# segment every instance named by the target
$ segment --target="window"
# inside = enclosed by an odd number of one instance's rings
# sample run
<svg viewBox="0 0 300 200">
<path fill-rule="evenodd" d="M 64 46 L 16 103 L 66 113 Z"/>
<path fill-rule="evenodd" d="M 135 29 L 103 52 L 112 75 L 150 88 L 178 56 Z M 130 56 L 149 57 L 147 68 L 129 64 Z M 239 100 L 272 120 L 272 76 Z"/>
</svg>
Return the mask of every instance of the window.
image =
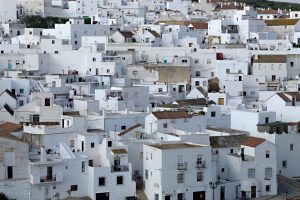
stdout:
<svg viewBox="0 0 300 200">
<path fill-rule="evenodd" d="M 269 117 L 266 117 L 265 119 L 265 123 L 268 124 L 269 122 Z"/>
<path fill-rule="evenodd" d="M 187 60 L 182 60 L 182 63 L 187 63 Z"/>
<path fill-rule="evenodd" d="M 94 142 L 91 143 L 91 148 L 94 148 Z"/>
<path fill-rule="evenodd" d="M 214 111 L 212 112 L 211 113 L 211 117 L 216 117 L 216 112 Z"/>
<path fill-rule="evenodd" d="M 155 194 L 155 200 L 159 200 L 159 194 Z"/>
<path fill-rule="evenodd" d="M 290 151 L 293 151 L 294 149 L 294 145 L 292 144 L 290 144 Z"/>
<path fill-rule="evenodd" d="M 200 82 L 199 81 L 195 81 L 195 86 L 199 86 L 200 84 Z"/>
<path fill-rule="evenodd" d="M 76 185 L 71 185 L 70 191 L 77 191 L 78 190 L 78 186 Z"/>
<path fill-rule="evenodd" d="M 214 77 L 214 72 L 211 72 L 211 77 Z"/>
<path fill-rule="evenodd" d="M 13 177 L 13 166 L 8 166 L 7 169 L 7 177 L 8 179 L 12 179 Z"/>
<path fill-rule="evenodd" d="M 70 148 L 73 148 L 75 145 L 75 141 L 74 140 L 70 140 Z"/>
<path fill-rule="evenodd" d="M 82 165 L 82 172 L 85 172 L 85 162 L 83 160 Z"/>
<path fill-rule="evenodd" d="M 52 40 L 52 44 L 55 44 L 55 40 Z"/>
<path fill-rule="evenodd" d="M 294 66 L 294 62 L 290 62 L 290 66 L 293 67 Z"/>
<path fill-rule="evenodd" d="M 138 71 L 133 71 L 133 75 L 135 76 L 138 75 Z"/>
<path fill-rule="evenodd" d="M 234 150 L 235 149 L 230 149 L 230 153 L 233 154 Z"/>
<path fill-rule="evenodd" d="M 112 147 L 112 141 L 108 141 L 108 147 Z"/>
<path fill-rule="evenodd" d="M 24 93 L 24 89 L 20 89 L 19 91 L 22 95 Z"/>
<path fill-rule="evenodd" d="M 45 106 L 50 106 L 50 98 L 45 98 Z"/>
<path fill-rule="evenodd" d="M 270 151 L 266 151 L 266 155 L 265 156 L 266 158 L 270 158 Z"/>
<path fill-rule="evenodd" d="M 23 106 L 24 104 L 23 100 L 20 100 L 19 102 L 19 106 Z"/>
<path fill-rule="evenodd" d="M 265 179 L 269 179 L 269 181 L 272 177 L 272 168 L 265 168 Z"/>
<path fill-rule="evenodd" d="M 197 182 L 203 181 L 203 173 L 204 172 L 201 171 L 197 172 Z"/>
<path fill-rule="evenodd" d="M 177 196 L 177 200 L 184 200 L 184 193 L 178 193 Z"/>
<path fill-rule="evenodd" d="M 196 71 L 196 77 L 200 77 L 201 76 L 201 72 L 200 71 Z"/>
<path fill-rule="evenodd" d="M 282 167 L 285 168 L 287 167 L 287 161 L 285 160 L 283 161 L 282 162 Z"/>
<path fill-rule="evenodd" d="M 126 126 L 124 125 L 122 126 L 121 127 L 122 130 L 126 130 Z"/>
<path fill-rule="evenodd" d="M 99 177 L 98 182 L 99 186 L 105 186 L 105 177 Z"/>
<path fill-rule="evenodd" d="M 163 92 L 163 89 L 162 88 L 158 88 L 158 92 Z"/>
<path fill-rule="evenodd" d="M 248 178 L 255 178 L 255 169 L 254 168 L 250 168 L 249 170 L 248 168 Z"/>
<path fill-rule="evenodd" d="M 39 122 L 39 115 L 32 115 L 32 122 Z"/>
<path fill-rule="evenodd" d="M 227 74 L 230 73 L 230 69 L 226 69 L 226 72 Z"/>
<path fill-rule="evenodd" d="M 225 168 L 223 168 L 222 167 L 221 172 L 225 172 Z"/>
<path fill-rule="evenodd" d="M 145 179 L 148 180 L 148 170 L 145 170 Z"/>
<path fill-rule="evenodd" d="M 177 183 L 184 183 L 184 174 L 183 173 L 179 173 L 178 175 L 177 173 Z"/>
<path fill-rule="evenodd" d="M 270 185 L 266 185 L 265 190 L 267 191 L 265 192 L 270 192 L 271 190 L 271 186 Z"/>
<path fill-rule="evenodd" d="M 209 57 L 207 60 L 207 64 L 211 64 L 211 59 Z"/>
<path fill-rule="evenodd" d="M 167 122 L 166 124 L 165 122 L 163 125 L 163 128 L 167 128 L 168 126 Z"/>
<path fill-rule="evenodd" d="M 89 160 L 88 162 L 88 166 L 93 167 L 93 160 Z"/>
<path fill-rule="evenodd" d="M 117 185 L 119 185 L 123 184 L 123 176 L 117 176 Z"/>
</svg>

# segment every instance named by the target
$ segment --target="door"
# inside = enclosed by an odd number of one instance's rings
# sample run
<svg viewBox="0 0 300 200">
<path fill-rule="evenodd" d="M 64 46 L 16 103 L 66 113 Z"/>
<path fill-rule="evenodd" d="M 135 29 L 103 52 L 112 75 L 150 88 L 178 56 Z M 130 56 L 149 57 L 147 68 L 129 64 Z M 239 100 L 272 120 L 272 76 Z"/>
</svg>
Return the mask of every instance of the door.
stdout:
<svg viewBox="0 0 300 200">
<path fill-rule="evenodd" d="M 219 98 L 218 101 L 218 105 L 224 105 L 224 98 Z"/>
<path fill-rule="evenodd" d="M 52 173 L 53 171 L 51 166 L 48 166 L 47 169 L 47 180 L 51 180 L 52 178 L 53 173 L 52 175 Z"/>
<path fill-rule="evenodd" d="M 205 200 L 205 191 L 201 191 L 197 192 L 194 192 L 193 195 L 193 200 Z"/>
<path fill-rule="evenodd" d="M 221 186 L 220 195 L 220 200 L 225 200 L 225 186 Z"/>
<path fill-rule="evenodd" d="M 109 200 L 109 193 L 96 193 L 96 200 Z"/>
<path fill-rule="evenodd" d="M 84 141 L 82 141 L 81 144 L 81 150 L 84 151 Z"/>
<path fill-rule="evenodd" d="M 276 75 L 272 75 L 272 81 L 276 81 Z"/>
<path fill-rule="evenodd" d="M 13 177 L 13 167 L 12 166 L 8 166 L 7 169 L 7 177 L 8 179 L 12 179 Z"/>
<path fill-rule="evenodd" d="M 256 198 L 256 186 L 251 186 L 251 198 Z"/>
<path fill-rule="evenodd" d="M 170 195 L 166 195 L 165 198 L 165 200 L 171 200 L 171 196 Z"/>
</svg>

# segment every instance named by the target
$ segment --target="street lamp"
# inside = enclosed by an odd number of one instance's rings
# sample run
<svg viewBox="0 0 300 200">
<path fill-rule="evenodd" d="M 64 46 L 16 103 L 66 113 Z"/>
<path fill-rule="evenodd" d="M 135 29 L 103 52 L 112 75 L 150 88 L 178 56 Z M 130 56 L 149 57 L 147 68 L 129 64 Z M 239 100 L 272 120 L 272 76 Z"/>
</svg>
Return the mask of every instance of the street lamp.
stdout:
<svg viewBox="0 0 300 200">
<path fill-rule="evenodd" d="M 214 200 L 214 191 L 218 186 L 220 182 L 219 178 L 220 179 L 218 176 L 218 180 L 214 182 L 210 181 L 212 182 L 209 182 L 209 185 L 210 187 L 213 191 L 213 198 L 212 199 Z"/>
</svg>

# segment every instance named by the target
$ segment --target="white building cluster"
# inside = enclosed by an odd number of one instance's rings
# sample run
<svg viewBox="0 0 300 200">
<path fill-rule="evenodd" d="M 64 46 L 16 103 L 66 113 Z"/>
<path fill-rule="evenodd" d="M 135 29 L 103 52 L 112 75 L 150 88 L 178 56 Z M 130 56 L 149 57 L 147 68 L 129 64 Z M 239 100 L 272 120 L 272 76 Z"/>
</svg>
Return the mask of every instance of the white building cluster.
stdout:
<svg viewBox="0 0 300 200">
<path fill-rule="evenodd" d="M 130 200 L 138 199 L 161 200 L 227 200 L 256 198 L 280 195 L 278 176 L 298 181 L 300 174 L 300 77 L 300 11 L 257 9 L 242 3 L 219 0 L 173 0 L 92 0 L 0 0 L 0 192 L 10 199 L 27 200 L 56 199 Z M 67 19 L 67 23 L 56 24 L 51 28 L 32 28 L 20 23 L 27 16 L 40 18 L 55 17 Z M 91 23 L 87 24 L 85 18 L 91 18 Z"/>
</svg>

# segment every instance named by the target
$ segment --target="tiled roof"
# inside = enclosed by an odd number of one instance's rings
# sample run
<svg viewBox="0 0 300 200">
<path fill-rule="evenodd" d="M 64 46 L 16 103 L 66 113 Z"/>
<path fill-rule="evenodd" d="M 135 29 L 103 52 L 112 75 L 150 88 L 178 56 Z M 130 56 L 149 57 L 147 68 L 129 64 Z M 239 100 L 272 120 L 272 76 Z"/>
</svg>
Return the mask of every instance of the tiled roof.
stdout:
<svg viewBox="0 0 300 200">
<path fill-rule="evenodd" d="M 180 107 L 185 106 L 198 106 L 205 105 L 207 104 L 207 100 L 204 98 L 196 98 L 198 99 L 193 99 L 177 100 L 175 101 Z"/>
<path fill-rule="evenodd" d="M 15 136 L 10 134 L 9 132 L 2 130 L 0 130 L 0 138 L 3 138 L 16 141 L 20 142 L 24 142 L 22 140 Z"/>
<path fill-rule="evenodd" d="M 14 110 L 10 108 L 11 107 L 7 104 L 6 104 L 3 106 L 8 113 L 12 116 L 14 115 Z"/>
<path fill-rule="evenodd" d="M 299 20 L 300 19 L 275 19 L 273 20 L 265 20 L 265 22 L 267 25 L 268 26 L 292 26 L 296 24 Z"/>
<path fill-rule="evenodd" d="M 183 111 L 161 111 L 157 112 L 152 112 L 153 115 L 158 119 L 176 119 L 185 118 L 189 118 L 193 117 L 187 112 Z"/>
<path fill-rule="evenodd" d="M 235 5 L 232 3 L 230 4 L 223 4 L 223 6 L 219 5 L 216 7 L 214 11 L 229 10 L 243 10 L 244 8 L 244 6 L 239 4 Z"/>
<path fill-rule="evenodd" d="M 287 56 L 285 55 L 258 55 L 258 58 L 256 59 L 254 59 L 254 63 L 286 63 L 287 61 Z"/>
<path fill-rule="evenodd" d="M 80 112 L 78 111 L 74 111 L 72 112 L 63 112 L 63 115 L 68 116 L 80 116 Z"/>
<path fill-rule="evenodd" d="M 153 144 L 149 145 L 149 146 L 160 149 L 164 150 L 165 149 L 177 149 L 192 148 L 196 148 L 203 147 L 203 145 L 190 143 L 166 143 L 164 144 Z"/>
<path fill-rule="evenodd" d="M 150 30 L 148 30 L 152 35 L 156 37 L 160 37 L 160 33 L 159 35 L 156 31 Z"/>
<path fill-rule="evenodd" d="M 265 139 L 256 137 L 251 137 L 247 138 L 244 142 L 243 140 L 242 145 L 251 147 L 255 148 L 256 147 L 265 141 Z"/>
<path fill-rule="evenodd" d="M 222 148 L 239 147 L 242 143 L 242 142 L 246 140 L 249 136 L 245 135 L 234 135 L 230 136 L 211 136 L 210 139 L 210 144 L 212 148 Z"/>
<path fill-rule="evenodd" d="M 292 102 L 292 99 L 288 97 L 288 95 L 291 96 L 297 100 L 295 101 L 300 101 L 300 93 L 298 92 L 279 92 L 281 93 L 276 93 L 276 95 L 277 95 L 286 102 Z"/>
<path fill-rule="evenodd" d="M 127 154 L 128 153 L 126 149 L 122 148 L 118 148 L 120 149 L 111 149 L 112 153 L 116 155 L 117 154 Z"/>
<path fill-rule="evenodd" d="M 198 88 L 197 86 L 197 90 L 200 92 L 206 97 L 208 96 L 208 92 L 206 91 L 205 90 L 203 87 L 199 86 Z"/>
<path fill-rule="evenodd" d="M 19 131 L 23 129 L 23 126 L 22 125 L 8 122 L 4 122 L 6 123 L 0 125 L 0 130 L 4 130 L 8 132 L 12 132 Z"/>
<path fill-rule="evenodd" d="M 268 9 L 264 9 L 266 10 L 257 10 L 257 14 L 278 14 L 278 10 Z"/>
<path fill-rule="evenodd" d="M 132 32 L 128 31 L 118 31 L 126 38 L 132 38 L 132 37 L 134 34 Z"/>
<path fill-rule="evenodd" d="M 191 25 L 196 29 L 208 29 L 208 23 L 202 22 L 192 22 Z"/>
<path fill-rule="evenodd" d="M 284 94 L 285 93 L 277 93 L 277 94 L 280 98 L 286 102 L 291 102 L 293 101 Z"/>
<path fill-rule="evenodd" d="M 129 132 L 143 125 L 139 124 L 136 124 L 136 125 L 130 127 L 123 131 L 118 134 L 120 136 L 124 135 Z"/>
<path fill-rule="evenodd" d="M 7 90 L 4 90 L 0 96 L 2 96 L 2 94 L 6 93 L 13 98 L 16 99 L 16 97 L 10 90 L 6 89 Z"/>
</svg>

